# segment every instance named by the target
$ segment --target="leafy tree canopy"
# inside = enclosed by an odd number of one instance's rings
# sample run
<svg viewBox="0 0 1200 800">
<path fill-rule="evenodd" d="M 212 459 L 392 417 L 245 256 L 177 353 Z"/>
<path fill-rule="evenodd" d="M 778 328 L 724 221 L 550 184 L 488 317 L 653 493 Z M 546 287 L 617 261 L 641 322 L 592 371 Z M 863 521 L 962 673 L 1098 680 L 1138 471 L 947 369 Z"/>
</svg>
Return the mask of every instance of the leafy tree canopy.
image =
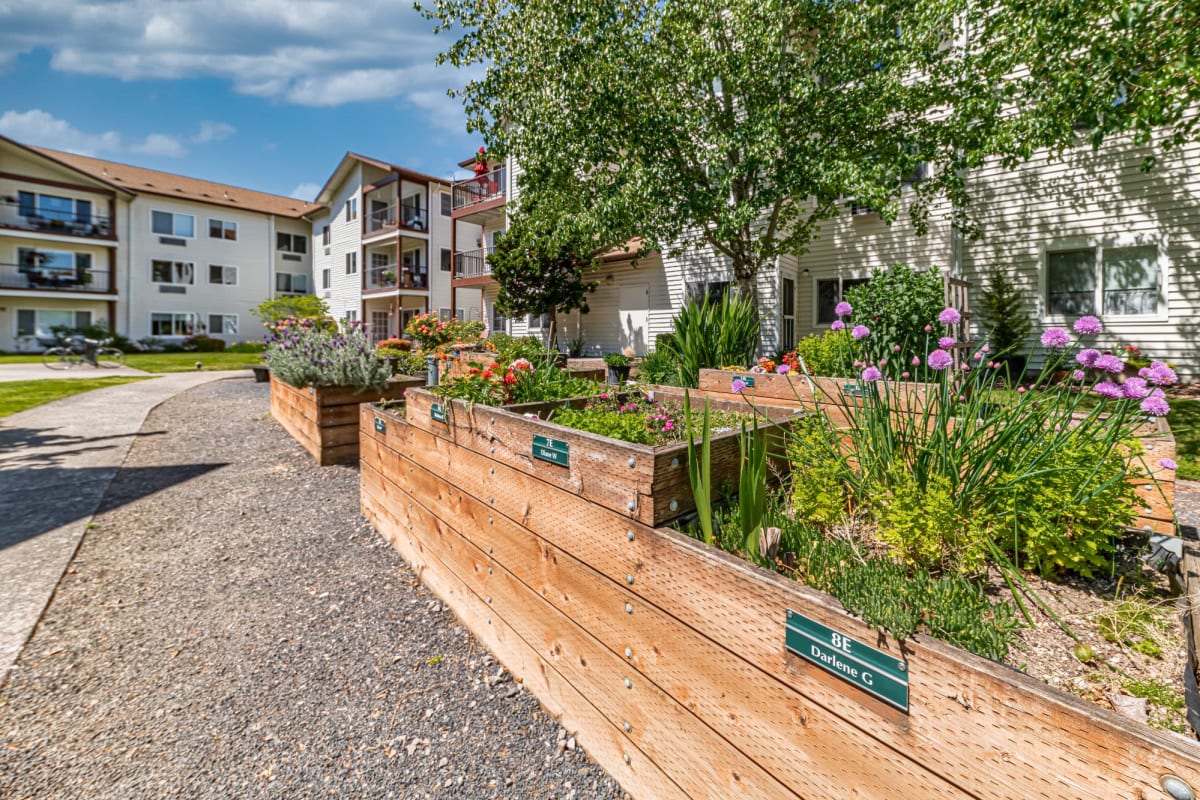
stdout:
<svg viewBox="0 0 1200 800">
<path fill-rule="evenodd" d="M 324 300 L 312 295 L 298 295 L 296 296 L 281 296 L 264 301 L 252 309 L 252 313 L 267 323 L 273 324 L 288 317 L 295 317 L 301 319 L 322 319 L 328 317 L 328 306 Z"/>
<path fill-rule="evenodd" d="M 1166 145 L 1178 144 L 1199 133 L 1192 109 L 1200 98 L 1200 5 L 1191 0 L 999 0 L 978 4 L 960 0 L 897 0 L 888 3 L 812 0 L 426 0 L 416 6 L 456 38 L 440 61 L 485 69 L 462 89 L 470 129 L 483 134 L 489 150 L 515 156 L 524 170 L 520 197 L 539 201 L 539 214 L 550 219 L 565 207 L 581 209 L 571 226 L 603 245 L 616 245 L 636 235 L 657 250 L 709 245 L 729 259 L 741 288 L 749 291 L 758 270 L 781 253 L 800 254 L 826 220 L 852 199 L 896 218 L 901 188 L 923 161 L 933 168 L 918 184 L 909 211 L 921 230 L 933 198 L 946 195 L 962 210 L 968 206 L 962 171 L 992 155 L 1016 164 L 1041 147 L 1061 149 L 1087 139 L 1096 145 L 1113 131 L 1130 130 L 1145 141 L 1167 129 Z"/>
</svg>

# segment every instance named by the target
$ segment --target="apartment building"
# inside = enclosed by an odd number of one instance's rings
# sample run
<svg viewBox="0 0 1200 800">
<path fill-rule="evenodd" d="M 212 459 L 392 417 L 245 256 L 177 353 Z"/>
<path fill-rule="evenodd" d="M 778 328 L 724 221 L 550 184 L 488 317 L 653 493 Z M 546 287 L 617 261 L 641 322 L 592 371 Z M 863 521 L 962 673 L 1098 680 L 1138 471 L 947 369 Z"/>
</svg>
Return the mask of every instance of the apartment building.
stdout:
<svg viewBox="0 0 1200 800">
<path fill-rule="evenodd" d="M 124 164 L 20 144 L 0 137 L 0 299 L 0 349 L 38 349 L 56 326 L 103 325 L 134 340 L 150 337 L 171 343 L 201 333 L 231 342 L 259 338 L 260 331 L 250 309 L 276 295 L 309 294 L 312 285 L 311 226 L 305 216 L 318 208 L 312 203 Z"/>
<path fill-rule="evenodd" d="M 478 291 L 459 295 L 457 307 L 452 304 L 451 192 L 449 184 L 437 178 L 354 153 L 347 153 L 315 199 L 324 209 L 311 216 L 316 294 L 326 300 L 334 317 L 362 321 L 375 341 L 399 335 L 412 317 L 425 312 L 438 312 L 442 317 L 479 318 Z"/>
</svg>

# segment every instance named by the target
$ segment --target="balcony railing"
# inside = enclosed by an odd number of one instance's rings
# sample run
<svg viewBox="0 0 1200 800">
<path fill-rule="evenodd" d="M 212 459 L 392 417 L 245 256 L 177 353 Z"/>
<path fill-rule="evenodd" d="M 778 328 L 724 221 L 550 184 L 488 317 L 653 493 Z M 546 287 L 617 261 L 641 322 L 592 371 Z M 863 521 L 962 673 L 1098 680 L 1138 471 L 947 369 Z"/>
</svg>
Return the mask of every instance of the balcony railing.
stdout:
<svg viewBox="0 0 1200 800">
<path fill-rule="evenodd" d="M 64 269 L 26 266 L 10 264 L 0 264 L 0 288 L 7 289 L 50 290 L 54 291 L 107 293 L 111 291 L 110 273 L 106 270 L 83 268 Z"/>
<path fill-rule="evenodd" d="M 454 257 L 454 279 L 485 277 L 491 275 L 491 266 L 487 259 L 488 254 L 486 249 L 479 249 L 456 253 Z"/>
<path fill-rule="evenodd" d="M 426 267 L 416 267 L 408 265 L 389 264 L 370 268 L 366 271 L 365 280 L 365 290 L 390 289 L 407 289 L 424 290 L 428 288 L 428 272 Z"/>
<path fill-rule="evenodd" d="M 111 220 L 108 216 L 64 210 L 41 209 L 6 200 L 0 200 L 0 227 L 4 227 L 82 237 L 111 239 L 113 234 Z"/>
<path fill-rule="evenodd" d="M 374 211 L 368 214 L 365 221 L 367 235 L 389 230 L 402 229 L 413 231 L 424 232 L 428 230 L 428 215 L 427 210 L 402 204 L 389 206 L 385 209 Z"/>
<path fill-rule="evenodd" d="M 499 198 L 504 198 L 506 193 L 506 168 L 502 166 L 487 173 L 465 180 L 456 182 L 452 188 L 452 196 L 453 210 L 456 211 L 493 200 Z"/>
</svg>

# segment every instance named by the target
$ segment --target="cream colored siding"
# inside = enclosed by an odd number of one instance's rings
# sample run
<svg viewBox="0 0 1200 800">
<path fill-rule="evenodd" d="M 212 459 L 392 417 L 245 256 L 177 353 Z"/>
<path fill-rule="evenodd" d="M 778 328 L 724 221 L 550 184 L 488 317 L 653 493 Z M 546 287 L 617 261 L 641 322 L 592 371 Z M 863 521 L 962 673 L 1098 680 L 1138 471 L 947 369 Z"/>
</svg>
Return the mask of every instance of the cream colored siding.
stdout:
<svg viewBox="0 0 1200 800">
<path fill-rule="evenodd" d="M 361 164 L 355 163 L 344 182 L 335 188 L 330 208 L 331 252 L 328 263 L 331 269 L 330 293 L 327 300 L 331 315 L 339 319 L 346 319 L 348 312 L 361 319 L 363 269 L 362 226 L 362 207 L 361 186 L 377 177 L 364 174 L 368 169 Z M 358 216 L 354 219 L 347 219 L 346 203 L 353 199 L 358 201 Z M 351 253 L 356 261 L 355 272 L 347 274 L 347 257 Z"/>
<path fill-rule="evenodd" d="M 274 272 L 305 276 L 308 294 L 314 293 L 313 272 L 314 243 L 311 236 L 312 227 L 306 220 L 281 217 L 274 217 L 275 233 L 299 237 L 306 241 L 305 252 L 299 254 L 279 249 L 277 237 L 272 237 L 270 244 L 273 254 Z M 270 296 L 281 294 L 277 289 L 277 282 L 272 274 L 269 287 Z"/>
</svg>

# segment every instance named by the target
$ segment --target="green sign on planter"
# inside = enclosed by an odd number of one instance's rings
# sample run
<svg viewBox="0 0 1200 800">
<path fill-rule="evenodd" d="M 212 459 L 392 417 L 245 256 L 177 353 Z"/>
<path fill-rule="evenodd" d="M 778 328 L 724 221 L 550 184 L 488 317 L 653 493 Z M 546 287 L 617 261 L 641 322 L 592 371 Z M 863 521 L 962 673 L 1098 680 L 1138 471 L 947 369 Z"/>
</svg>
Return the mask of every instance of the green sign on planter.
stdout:
<svg viewBox="0 0 1200 800">
<path fill-rule="evenodd" d="M 374 427 L 377 432 L 382 433 L 386 433 L 386 422 L 383 418 L 375 417 L 374 420 Z"/>
<path fill-rule="evenodd" d="M 741 380 L 747 388 L 754 388 L 755 384 L 755 380 L 754 376 L 750 375 L 739 376 L 735 375 L 733 381 Z"/>
<path fill-rule="evenodd" d="M 447 423 L 445 410 L 443 405 L 438 403 L 431 403 L 431 420 L 445 424 Z"/>
<path fill-rule="evenodd" d="M 532 454 L 534 458 L 560 466 L 569 467 L 569 442 L 538 435 L 534 435 L 532 446 Z"/>
<path fill-rule="evenodd" d="M 904 712 L 908 713 L 908 692 L 907 663 L 877 649 L 864 644 L 789 609 L 786 621 L 786 646 L 788 650 Z"/>
</svg>

